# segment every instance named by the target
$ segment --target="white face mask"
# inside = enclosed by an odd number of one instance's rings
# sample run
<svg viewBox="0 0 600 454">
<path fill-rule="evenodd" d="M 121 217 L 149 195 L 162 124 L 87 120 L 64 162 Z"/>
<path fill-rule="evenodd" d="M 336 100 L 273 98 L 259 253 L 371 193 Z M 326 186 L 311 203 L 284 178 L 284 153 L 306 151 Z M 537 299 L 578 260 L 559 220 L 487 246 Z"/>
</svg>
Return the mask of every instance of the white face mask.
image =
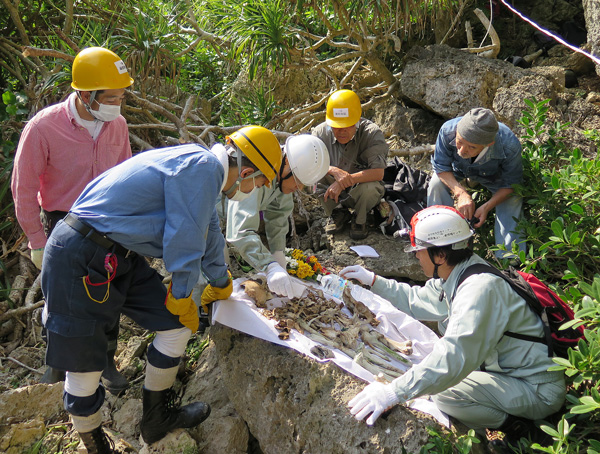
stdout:
<svg viewBox="0 0 600 454">
<path fill-rule="evenodd" d="M 242 201 L 250 197 L 257 188 L 254 186 L 252 190 L 250 192 L 246 193 L 242 192 L 240 188 L 238 186 L 238 189 L 235 194 L 231 197 L 230 201 L 235 201 L 237 202 Z"/>
<path fill-rule="evenodd" d="M 110 105 L 98 103 L 100 109 L 96 110 L 89 109 L 89 112 L 98 120 L 105 122 L 109 122 L 114 120 L 118 118 L 121 112 L 121 105 Z"/>
</svg>

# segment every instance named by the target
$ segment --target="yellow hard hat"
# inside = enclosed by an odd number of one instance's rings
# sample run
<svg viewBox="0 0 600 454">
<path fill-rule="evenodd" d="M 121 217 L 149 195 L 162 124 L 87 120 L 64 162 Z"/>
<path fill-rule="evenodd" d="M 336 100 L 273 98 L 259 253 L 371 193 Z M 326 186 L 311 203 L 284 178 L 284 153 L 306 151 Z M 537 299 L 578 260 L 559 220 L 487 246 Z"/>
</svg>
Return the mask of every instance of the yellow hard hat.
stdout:
<svg viewBox="0 0 600 454">
<path fill-rule="evenodd" d="M 326 108 L 326 123 L 330 126 L 336 128 L 345 128 L 355 125 L 360 120 L 362 112 L 361 102 L 357 94 L 350 90 L 342 89 L 331 94 L 328 100 Z"/>
<path fill-rule="evenodd" d="M 100 47 L 91 47 L 83 50 L 77 54 L 74 60 L 72 68 L 72 82 L 71 86 L 76 90 L 85 91 L 91 91 L 111 89 L 119 89 L 128 87 L 133 84 L 133 80 L 130 76 L 124 62 L 113 52 L 107 49 Z"/>
<path fill-rule="evenodd" d="M 233 142 L 241 151 L 267 178 L 270 183 L 274 179 L 282 162 L 282 153 L 280 144 L 274 134 L 269 130 L 261 126 L 247 126 L 226 137 L 228 142 Z"/>
</svg>

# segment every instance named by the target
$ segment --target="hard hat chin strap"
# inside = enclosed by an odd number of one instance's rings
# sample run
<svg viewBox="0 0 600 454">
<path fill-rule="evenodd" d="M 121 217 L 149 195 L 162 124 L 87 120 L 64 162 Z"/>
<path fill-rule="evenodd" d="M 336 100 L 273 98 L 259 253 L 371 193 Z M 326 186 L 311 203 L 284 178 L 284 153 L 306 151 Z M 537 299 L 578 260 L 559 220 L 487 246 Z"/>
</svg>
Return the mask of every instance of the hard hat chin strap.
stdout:
<svg viewBox="0 0 600 454">
<path fill-rule="evenodd" d="M 81 102 L 84 106 L 87 112 L 95 118 L 96 118 L 92 112 L 91 106 L 95 99 L 97 94 L 97 90 L 91 91 L 90 92 L 90 101 L 88 105 L 83 99 L 79 90 L 76 91 L 77 96 Z"/>
<path fill-rule="evenodd" d="M 438 269 L 440 265 L 435 262 L 434 257 L 433 248 L 427 248 L 427 250 L 429 257 L 431 261 L 434 265 L 433 276 L 431 276 L 435 279 L 437 279 L 440 277 L 438 273 Z"/>
<path fill-rule="evenodd" d="M 242 181 L 252 178 L 253 179 L 258 176 L 264 174 L 259 170 L 257 170 L 250 175 L 246 177 L 241 177 L 242 167 L 242 159 L 241 152 L 237 149 L 237 154 L 236 159 L 237 157 L 238 176 L 236 180 L 228 190 L 224 191 L 225 196 L 228 196 L 234 192 L 238 188 Z"/>
<path fill-rule="evenodd" d="M 284 155 L 279 171 L 278 176 L 278 187 L 281 192 L 283 192 L 282 187 L 283 182 L 293 176 L 293 173 L 290 168 L 290 172 L 284 177 L 283 176 L 283 172 L 285 165 L 287 157 Z"/>
<path fill-rule="evenodd" d="M 242 161 L 241 152 L 235 148 L 232 147 L 232 150 L 237 153 L 236 156 L 237 159 L 238 177 L 236 180 L 228 190 L 223 193 L 227 196 L 235 191 L 243 179 L 241 176 L 242 166 Z"/>
</svg>

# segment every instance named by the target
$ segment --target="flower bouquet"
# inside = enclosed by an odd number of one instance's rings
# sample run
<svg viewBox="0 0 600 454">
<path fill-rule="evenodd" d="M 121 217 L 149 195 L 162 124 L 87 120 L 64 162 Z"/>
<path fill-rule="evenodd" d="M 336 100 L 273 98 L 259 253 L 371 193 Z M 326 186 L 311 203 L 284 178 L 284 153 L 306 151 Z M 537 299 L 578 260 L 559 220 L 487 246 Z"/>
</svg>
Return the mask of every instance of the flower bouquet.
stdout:
<svg viewBox="0 0 600 454">
<path fill-rule="evenodd" d="M 286 269 L 289 274 L 305 280 L 317 280 L 317 276 L 330 274 L 319 262 L 317 258 L 313 255 L 308 257 L 302 250 L 296 249 L 286 248 L 284 252 L 286 257 Z"/>
</svg>

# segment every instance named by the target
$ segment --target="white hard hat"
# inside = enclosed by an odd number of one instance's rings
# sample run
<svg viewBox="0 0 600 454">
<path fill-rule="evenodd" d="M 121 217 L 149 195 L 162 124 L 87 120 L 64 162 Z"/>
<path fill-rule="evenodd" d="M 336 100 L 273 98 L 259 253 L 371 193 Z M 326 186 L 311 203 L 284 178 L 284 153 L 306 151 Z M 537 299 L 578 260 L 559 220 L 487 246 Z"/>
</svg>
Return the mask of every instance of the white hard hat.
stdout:
<svg viewBox="0 0 600 454">
<path fill-rule="evenodd" d="M 326 145 L 318 138 L 309 134 L 301 134 L 288 137 L 285 144 L 284 151 L 289 163 L 291 172 L 303 185 L 311 185 L 317 182 L 323 178 L 329 170 L 330 162 L 329 154 Z"/>
<path fill-rule="evenodd" d="M 407 252 L 416 251 L 432 247 L 452 245 L 452 249 L 463 249 L 467 248 L 469 244 L 469 240 L 474 233 L 470 226 L 462 214 L 455 209 L 451 207 L 439 205 L 435 205 L 422 210 L 416 213 L 411 220 L 411 245 L 404 250 Z"/>
</svg>

